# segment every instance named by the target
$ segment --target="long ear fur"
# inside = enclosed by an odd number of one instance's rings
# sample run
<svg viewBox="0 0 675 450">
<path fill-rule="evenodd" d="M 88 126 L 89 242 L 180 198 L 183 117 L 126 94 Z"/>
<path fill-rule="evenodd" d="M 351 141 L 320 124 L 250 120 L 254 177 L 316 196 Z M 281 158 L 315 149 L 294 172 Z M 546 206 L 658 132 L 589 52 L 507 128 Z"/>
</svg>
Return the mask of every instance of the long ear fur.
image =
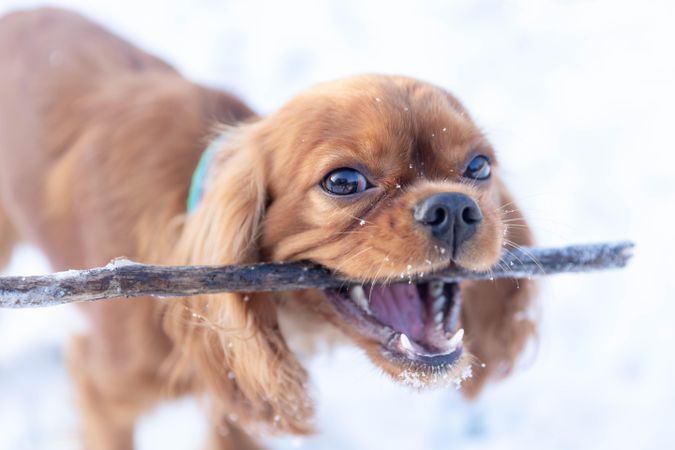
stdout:
<svg viewBox="0 0 675 450">
<path fill-rule="evenodd" d="M 536 334 L 536 324 L 531 310 L 536 292 L 536 285 L 530 279 L 500 279 L 493 281 L 480 281 L 468 282 L 462 286 L 463 306 L 462 319 L 467 336 L 467 345 L 471 352 L 477 359 L 473 376 L 462 388 L 464 394 L 468 397 L 473 397 L 479 393 L 486 380 L 492 377 L 503 377 L 511 372 L 515 362 L 523 350 L 529 338 Z M 499 191 L 500 208 L 506 228 L 504 244 L 505 249 L 521 246 L 531 246 L 534 240 L 522 214 L 504 184 L 496 178 Z"/>
<path fill-rule="evenodd" d="M 278 327 L 274 301 L 265 295 L 227 293 L 195 296 L 169 305 L 165 324 L 167 332 L 177 343 L 173 362 L 175 383 L 195 383 L 196 387 L 208 391 L 216 404 L 212 405 L 219 419 L 236 417 L 240 425 L 247 426 L 265 423 L 280 431 L 299 433 L 312 432 L 308 422 L 313 412 L 305 388 L 307 374 L 287 347 Z M 203 199 L 186 221 L 176 252 L 175 262 L 186 264 L 229 264 L 258 262 L 257 244 L 266 201 L 265 158 L 255 140 L 256 125 L 248 125 L 233 133 L 211 162 Z"/>
</svg>

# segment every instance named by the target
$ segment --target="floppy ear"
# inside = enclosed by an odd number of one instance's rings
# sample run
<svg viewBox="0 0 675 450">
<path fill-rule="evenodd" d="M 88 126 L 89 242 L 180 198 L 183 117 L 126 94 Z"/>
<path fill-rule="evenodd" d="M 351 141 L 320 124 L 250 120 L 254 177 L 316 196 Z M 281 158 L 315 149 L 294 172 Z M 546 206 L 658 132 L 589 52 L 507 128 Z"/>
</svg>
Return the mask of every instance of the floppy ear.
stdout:
<svg viewBox="0 0 675 450">
<path fill-rule="evenodd" d="M 209 392 L 218 419 L 235 414 L 239 422 L 267 422 L 277 429 L 297 433 L 311 432 L 308 421 L 313 412 L 305 390 L 307 374 L 287 347 L 278 327 L 274 300 L 263 294 L 225 293 L 190 297 L 180 302 L 170 302 L 165 320 L 166 331 L 175 341 L 174 366 L 178 368 L 173 375 L 175 383 L 191 383 Z M 252 125 L 230 136 L 211 162 L 202 200 L 187 218 L 176 251 L 175 262 L 179 264 L 239 264 L 259 261 L 257 244 L 266 201 L 265 160 L 252 132 Z"/>
<path fill-rule="evenodd" d="M 464 283 L 461 290 L 463 299 L 462 322 L 466 332 L 466 344 L 468 349 L 476 358 L 472 378 L 461 388 L 466 397 L 473 397 L 478 394 L 487 379 L 504 377 L 510 373 L 517 358 L 521 353 L 530 337 L 536 334 L 536 324 L 531 310 L 536 290 L 534 282 L 528 279 L 500 279 L 492 281 L 473 281 Z M 532 246 L 534 241 L 530 231 L 521 212 L 503 183 L 495 177 L 495 181 L 499 194 L 498 207 L 505 225 L 504 247 L 506 250 L 519 246 Z"/>
</svg>

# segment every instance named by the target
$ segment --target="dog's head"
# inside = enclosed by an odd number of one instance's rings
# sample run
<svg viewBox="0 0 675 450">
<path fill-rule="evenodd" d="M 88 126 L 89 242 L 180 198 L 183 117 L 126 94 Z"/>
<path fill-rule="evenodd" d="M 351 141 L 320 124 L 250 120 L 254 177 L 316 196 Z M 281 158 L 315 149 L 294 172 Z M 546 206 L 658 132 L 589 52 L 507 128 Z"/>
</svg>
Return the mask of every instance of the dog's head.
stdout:
<svg viewBox="0 0 675 450">
<path fill-rule="evenodd" d="M 531 244 L 529 230 L 499 176 L 499 170 L 493 149 L 461 104 L 445 90 L 403 77 L 363 76 L 321 85 L 299 96 L 270 117 L 234 130 L 212 166 L 203 200 L 186 225 L 182 246 L 190 263 L 211 264 L 303 260 L 314 261 L 364 284 L 343 289 L 289 293 L 281 303 L 259 295 L 224 294 L 193 299 L 185 314 L 196 315 L 203 328 L 201 362 L 217 366 L 222 358 L 233 375 L 226 384 L 252 403 L 260 402 L 290 430 L 301 431 L 305 402 L 301 398 L 306 375 L 288 349 L 275 317 L 279 305 L 314 325 L 332 322 L 366 351 L 372 361 L 395 379 L 419 388 L 461 380 L 473 372 L 463 391 L 473 396 L 488 376 L 506 374 L 535 327 L 527 314 L 532 289 L 527 279 L 453 284 L 408 281 L 414 274 L 425 274 L 452 264 L 471 270 L 485 270 L 494 265 L 505 247 Z M 222 385 L 223 371 L 214 366 L 213 385 Z M 388 284 L 371 284 L 374 279 Z"/>
</svg>

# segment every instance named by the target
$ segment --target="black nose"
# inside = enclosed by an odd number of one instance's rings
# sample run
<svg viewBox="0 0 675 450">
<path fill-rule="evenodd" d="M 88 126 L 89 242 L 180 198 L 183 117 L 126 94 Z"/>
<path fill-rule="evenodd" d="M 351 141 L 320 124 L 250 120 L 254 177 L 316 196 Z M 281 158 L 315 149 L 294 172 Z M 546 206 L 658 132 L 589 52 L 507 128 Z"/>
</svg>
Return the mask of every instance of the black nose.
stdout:
<svg viewBox="0 0 675 450">
<path fill-rule="evenodd" d="M 427 228 L 433 236 L 448 246 L 453 256 L 461 245 L 474 235 L 483 217 L 479 207 L 476 202 L 466 195 L 459 193 L 439 193 L 431 196 L 418 203 L 414 208 L 413 214 L 416 221 Z"/>
</svg>

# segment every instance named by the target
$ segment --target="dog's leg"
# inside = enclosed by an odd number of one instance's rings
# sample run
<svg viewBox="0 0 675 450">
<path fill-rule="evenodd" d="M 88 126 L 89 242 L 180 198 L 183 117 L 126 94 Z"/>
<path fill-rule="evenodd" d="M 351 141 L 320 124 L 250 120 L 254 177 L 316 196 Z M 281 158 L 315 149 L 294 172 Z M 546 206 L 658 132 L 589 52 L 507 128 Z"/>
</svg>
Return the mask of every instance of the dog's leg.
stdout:
<svg viewBox="0 0 675 450">
<path fill-rule="evenodd" d="M 133 427 L 138 408 L 134 408 L 133 402 L 125 401 L 123 392 L 116 392 L 108 386 L 104 386 L 105 382 L 98 378 L 95 372 L 87 366 L 92 350 L 90 337 L 79 337 L 74 340 L 71 350 L 70 364 L 81 410 L 84 429 L 84 438 L 87 449 L 98 450 L 106 449 L 115 450 L 128 450 L 133 448 Z"/>
<path fill-rule="evenodd" d="M 227 423 L 219 426 L 214 426 L 211 434 L 211 438 L 207 446 L 207 450 L 258 450 L 260 448 L 247 433 L 233 423 L 229 421 Z"/>
<path fill-rule="evenodd" d="M 138 417 L 168 395 L 165 391 L 166 381 L 161 368 L 170 350 L 170 342 L 159 326 L 159 302 L 155 299 L 135 299 L 131 300 L 114 300 L 90 309 L 84 307 L 91 320 L 91 331 L 88 335 L 77 338 L 73 343 L 70 364 L 83 416 L 85 447 L 90 450 L 125 450 L 133 448 L 134 427 Z"/>
<path fill-rule="evenodd" d="M 15 232 L 14 228 L 10 222 L 6 212 L 1 202 L 0 203 L 0 270 L 2 270 L 8 263 L 11 257 L 13 248 L 18 239 L 17 233 Z"/>
</svg>

